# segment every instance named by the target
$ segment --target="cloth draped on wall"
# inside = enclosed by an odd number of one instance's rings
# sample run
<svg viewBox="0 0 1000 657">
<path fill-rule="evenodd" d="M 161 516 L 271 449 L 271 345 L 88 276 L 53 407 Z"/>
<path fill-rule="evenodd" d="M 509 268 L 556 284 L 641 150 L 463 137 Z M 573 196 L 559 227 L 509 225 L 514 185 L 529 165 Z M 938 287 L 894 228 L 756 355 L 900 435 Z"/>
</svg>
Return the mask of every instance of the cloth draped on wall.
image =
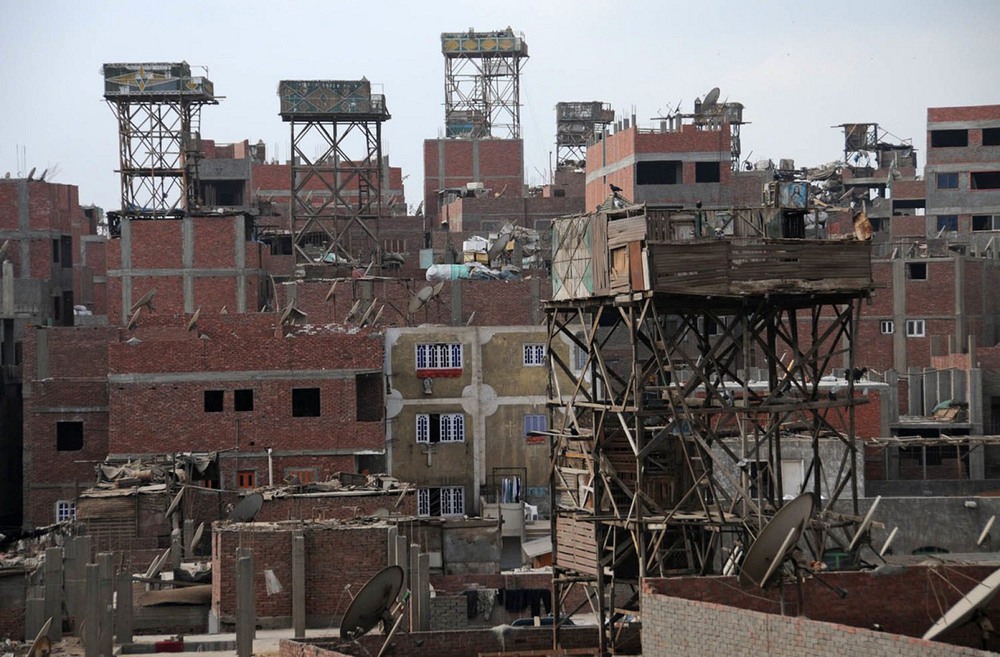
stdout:
<svg viewBox="0 0 1000 657">
<path fill-rule="evenodd" d="M 547 589 L 499 589 L 499 598 L 507 611 L 517 613 L 530 606 L 532 616 L 540 616 L 542 606 L 547 614 L 551 614 L 551 591 Z"/>
<path fill-rule="evenodd" d="M 489 620 L 493 610 L 498 594 L 498 589 L 472 589 L 462 592 L 467 599 L 467 618 L 471 620 L 477 617 L 482 610 L 484 620 Z"/>
</svg>

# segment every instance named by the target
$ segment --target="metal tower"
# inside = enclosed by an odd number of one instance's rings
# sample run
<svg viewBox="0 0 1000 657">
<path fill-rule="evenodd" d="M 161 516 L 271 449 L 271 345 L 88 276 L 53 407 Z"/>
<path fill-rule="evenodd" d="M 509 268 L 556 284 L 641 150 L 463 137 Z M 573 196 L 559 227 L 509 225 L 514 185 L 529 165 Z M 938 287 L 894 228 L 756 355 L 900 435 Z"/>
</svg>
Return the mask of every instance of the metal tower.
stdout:
<svg viewBox="0 0 1000 657">
<path fill-rule="evenodd" d="M 552 480 L 554 617 L 563 618 L 576 610 L 562 609 L 572 588 L 582 585 L 598 616 L 601 654 L 616 653 L 621 617 L 640 614 L 641 579 L 685 573 L 708 574 L 739 567 L 738 556 L 787 496 L 813 490 L 823 507 L 808 546 L 819 560 L 827 544 L 845 545 L 839 532 L 857 512 L 857 476 L 862 464 L 854 435 L 855 394 L 851 376 L 833 388 L 828 377 L 835 364 L 853 369 L 857 320 L 872 283 L 869 242 L 785 239 L 783 208 L 694 212 L 653 211 L 639 205 L 553 221 L 553 300 L 548 302 Z M 783 481 L 782 472 L 792 452 L 804 466 L 799 482 Z M 563 362 L 552 345 L 560 341 L 575 345 L 574 362 Z M 688 235 L 682 242 L 669 236 Z"/>
<path fill-rule="evenodd" d="M 374 263 L 376 268 L 381 267 L 381 244 L 379 238 L 379 221 L 382 211 L 383 166 L 381 135 L 382 123 L 391 118 L 383 94 L 372 94 L 370 81 L 363 79 L 356 81 L 316 80 L 306 81 L 283 81 L 279 82 L 280 115 L 290 126 L 292 160 L 291 171 L 291 229 L 297 262 L 339 264 Z M 361 150 L 350 157 L 345 150 L 352 147 Z"/>
<path fill-rule="evenodd" d="M 445 111 L 446 137 L 477 138 L 491 137 L 513 139 L 520 139 L 520 95 L 519 78 L 523 60 L 528 58 L 528 48 L 522 34 L 517 34 L 509 27 L 502 31 L 487 32 L 441 33 L 442 51 L 445 58 Z"/>
<path fill-rule="evenodd" d="M 136 218 L 153 218 L 182 215 L 201 205 L 198 175 L 200 116 L 202 106 L 217 103 L 212 82 L 203 76 L 192 76 L 190 67 L 186 62 L 176 63 L 112 63 L 103 65 L 104 97 L 118 118 L 121 186 L 121 216 Z"/>
<path fill-rule="evenodd" d="M 556 104 L 557 122 L 556 159 L 557 166 L 580 166 L 585 162 L 587 145 L 593 140 L 595 134 L 614 121 L 614 112 L 608 104 L 597 101 L 589 102 L 560 102 Z"/>
</svg>

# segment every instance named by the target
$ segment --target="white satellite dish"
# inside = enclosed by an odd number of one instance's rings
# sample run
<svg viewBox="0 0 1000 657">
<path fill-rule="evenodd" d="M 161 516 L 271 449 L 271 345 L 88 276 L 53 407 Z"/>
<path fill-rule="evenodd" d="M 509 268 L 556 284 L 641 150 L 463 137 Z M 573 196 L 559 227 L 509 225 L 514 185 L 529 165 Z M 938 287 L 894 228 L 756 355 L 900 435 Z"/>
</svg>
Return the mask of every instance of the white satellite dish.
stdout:
<svg viewBox="0 0 1000 657">
<path fill-rule="evenodd" d="M 434 295 L 434 286 L 429 286 L 429 285 L 420 289 L 409 302 L 408 310 L 411 314 L 416 312 L 424 306 Z"/>
<path fill-rule="evenodd" d="M 721 92 L 718 87 L 715 87 L 709 91 L 702 102 L 701 108 L 705 112 L 716 104 L 720 96 Z"/>
<path fill-rule="evenodd" d="M 898 526 L 893 528 L 882 547 L 879 551 L 878 555 L 881 557 L 885 555 L 895 538 L 898 532 Z"/>
<path fill-rule="evenodd" d="M 1000 584 L 1000 571 L 998 569 L 965 595 L 931 626 L 923 636 L 923 640 L 932 640 L 947 630 L 960 625 L 970 620 L 975 613 L 987 605 L 996 594 L 997 588 Z"/>
<path fill-rule="evenodd" d="M 882 496 L 877 496 L 869 509 L 855 533 L 849 545 L 848 550 L 849 552 L 854 550 L 864 533 L 868 528 L 872 520 L 874 513 L 880 502 Z"/>
<path fill-rule="evenodd" d="M 738 581 L 742 587 L 755 586 L 766 588 L 780 565 L 786 558 L 799 539 L 815 507 L 815 494 L 808 492 L 800 495 L 781 508 L 762 530 L 747 552 L 740 570 Z"/>
<path fill-rule="evenodd" d="M 996 519 L 995 515 L 990 517 L 981 533 L 978 538 L 976 544 L 977 546 L 981 546 L 986 539 Z"/>
</svg>

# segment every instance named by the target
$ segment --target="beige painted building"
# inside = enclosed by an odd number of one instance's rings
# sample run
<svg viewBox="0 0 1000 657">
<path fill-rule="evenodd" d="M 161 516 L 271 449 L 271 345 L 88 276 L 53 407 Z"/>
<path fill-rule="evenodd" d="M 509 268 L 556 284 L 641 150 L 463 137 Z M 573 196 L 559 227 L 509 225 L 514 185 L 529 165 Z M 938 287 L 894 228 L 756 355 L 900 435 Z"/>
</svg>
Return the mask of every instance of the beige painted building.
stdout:
<svg viewBox="0 0 1000 657">
<path fill-rule="evenodd" d="M 418 509 L 421 515 L 479 515 L 480 495 L 492 502 L 523 502 L 547 510 L 549 502 L 548 491 L 549 450 L 547 437 L 529 435 L 532 431 L 548 429 L 546 328 L 542 326 L 484 327 L 427 326 L 386 329 L 385 370 L 387 378 L 387 459 L 391 474 L 418 485 Z M 570 344 L 559 341 L 560 357 L 569 361 L 572 352 Z"/>
</svg>

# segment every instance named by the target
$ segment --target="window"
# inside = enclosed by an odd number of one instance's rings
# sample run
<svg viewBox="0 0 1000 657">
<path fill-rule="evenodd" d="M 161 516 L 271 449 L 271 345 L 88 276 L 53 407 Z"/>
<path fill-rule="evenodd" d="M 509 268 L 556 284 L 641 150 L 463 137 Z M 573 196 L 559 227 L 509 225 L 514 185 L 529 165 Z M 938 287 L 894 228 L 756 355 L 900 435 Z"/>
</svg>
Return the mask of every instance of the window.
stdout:
<svg viewBox="0 0 1000 657">
<path fill-rule="evenodd" d="M 678 160 L 666 160 L 662 161 L 645 161 L 636 163 L 636 185 L 667 185 L 680 184 L 682 180 L 682 162 Z"/>
<path fill-rule="evenodd" d="M 959 185 L 958 173 L 939 173 L 937 176 L 937 189 L 957 189 Z"/>
<path fill-rule="evenodd" d="M 526 366 L 541 366 L 545 364 L 545 344 L 523 344 L 523 364 Z"/>
<path fill-rule="evenodd" d="M 438 343 L 434 344 L 416 344 L 416 367 L 418 371 L 432 371 L 436 375 L 456 373 L 460 375 L 462 367 L 462 358 L 463 346 L 459 343 Z"/>
<path fill-rule="evenodd" d="M 995 146 L 1000 145 L 1000 127 L 996 127 L 992 128 L 983 128 L 982 133 L 982 146 Z"/>
<path fill-rule="evenodd" d="M 391 253 L 405 253 L 406 249 L 405 239 L 399 238 L 395 239 L 383 239 L 383 251 Z"/>
<path fill-rule="evenodd" d="M 237 472 L 237 487 L 240 489 L 251 489 L 256 488 L 256 472 L 253 470 L 241 470 Z"/>
<path fill-rule="evenodd" d="M 60 239 L 51 239 L 52 251 L 52 262 L 57 264 L 60 260 Z"/>
<path fill-rule="evenodd" d="M 925 280 L 928 278 L 927 271 L 927 264 L 920 262 L 912 262 L 910 263 L 906 263 L 906 277 L 911 280 Z"/>
<path fill-rule="evenodd" d="M 893 334 L 894 332 L 894 320 L 880 320 L 880 333 L 884 335 Z"/>
<path fill-rule="evenodd" d="M 234 410 L 238 412 L 246 412 L 253 411 L 254 405 L 254 393 L 253 389 L 237 389 L 234 393 Z"/>
<path fill-rule="evenodd" d="M 547 417 L 543 414 L 530 414 L 524 416 L 524 435 L 527 443 L 532 444 L 544 444 L 546 440 L 545 436 L 532 435 L 532 432 L 537 432 L 546 431 L 547 427 Z"/>
<path fill-rule="evenodd" d="M 72 256 L 72 236 L 62 236 L 60 240 L 61 268 L 72 268 L 73 261 Z"/>
<path fill-rule="evenodd" d="M 320 417 L 320 388 L 292 388 L 292 413 L 293 417 Z"/>
<path fill-rule="evenodd" d="M 972 215 L 972 231 L 991 231 L 1000 230 L 1000 215 Z"/>
<path fill-rule="evenodd" d="M 990 171 L 986 172 L 974 172 L 970 173 L 970 189 L 977 190 L 993 190 L 1000 189 L 1000 171 Z"/>
<path fill-rule="evenodd" d="M 383 399 L 382 372 L 355 374 L 355 390 L 356 420 L 360 422 L 372 422 L 382 420 Z"/>
<path fill-rule="evenodd" d="M 577 371 L 581 371 L 586 367 L 588 354 L 587 350 L 574 343 L 572 346 L 573 360 L 573 368 Z"/>
<path fill-rule="evenodd" d="M 907 337 L 925 337 L 925 320 L 922 319 L 906 320 L 906 333 Z"/>
<path fill-rule="evenodd" d="M 695 162 L 695 183 L 716 183 L 720 182 L 720 166 L 719 162 Z"/>
<path fill-rule="evenodd" d="M 951 130 L 931 130 L 931 148 L 944 147 L 964 147 L 968 146 L 968 129 L 955 129 Z"/>
<path fill-rule="evenodd" d="M 431 444 L 441 442 L 464 442 L 465 435 L 464 430 L 464 414 L 458 413 L 451 414 L 417 414 L 416 419 L 416 442 Z"/>
<path fill-rule="evenodd" d="M 204 393 L 204 412 L 222 412 L 224 409 L 224 391 L 220 390 L 206 390 Z"/>
<path fill-rule="evenodd" d="M 958 215 L 937 215 L 937 230 L 939 233 L 944 232 L 957 232 L 958 228 Z"/>
<path fill-rule="evenodd" d="M 61 500 L 56 502 L 55 513 L 57 523 L 72 521 L 76 519 L 76 504 L 75 500 L 71 501 L 67 500 Z"/>
<path fill-rule="evenodd" d="M 438 488 L 418 488 L 418 516 L 449 516 L 464 515 L 464 487 L 440 487 Z"/>
<path fill-rule="evenodd" d="M 61 421 L 56 424 L 57 451 L 80 451 L 83 447 L 83 421 Z"/>
<path fill-rule="evenodd" d="M 705 316 L 702 318 L 703 322 L 703 327 L 705 335 L 710 336 L 715 336 L 720 334 L 720 328 L 718 323 L 714 317 L 710 316 Z"/>
</svg>

